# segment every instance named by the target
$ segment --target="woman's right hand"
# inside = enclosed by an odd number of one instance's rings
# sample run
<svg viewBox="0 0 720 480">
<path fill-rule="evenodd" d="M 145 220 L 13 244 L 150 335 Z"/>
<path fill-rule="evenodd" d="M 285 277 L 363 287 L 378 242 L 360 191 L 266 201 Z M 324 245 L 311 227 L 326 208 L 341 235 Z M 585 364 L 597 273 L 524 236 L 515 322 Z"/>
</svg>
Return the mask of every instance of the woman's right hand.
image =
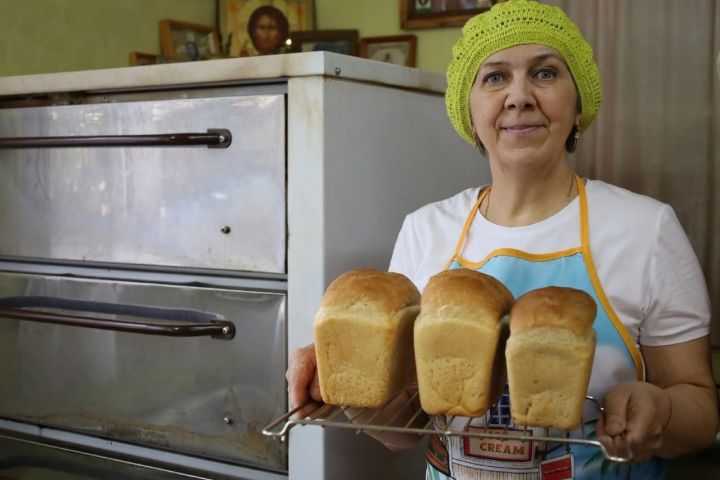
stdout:
<svg viewBox="0 0 720 480">
<path fill-rule="evenodd" d="M 288 384 L 288 388 L 290 408 L 293 409 L 305 404 L 309 398 L 321 403 L 322 399 L 317 372 L 317 365 L 315 345 L 311 344 L 300 348 L 291 353 L 286 377 Z M 368 432 L 369 435 L 378 440 L 391 450 L 401 450 L 415 446 L 423 438 L 419 435 L 389 432 Z M 407 405 L 408 400 L 413 397 L 414 391 L 403 391 L 385 409 L 392 414 L 399 408 Z M 361 410 L 347 409 L 346 414 L 355 419 Z M 416 428 L 422 428 L 423 424 L 427 422 L 427 418 L 423 415 L 420 419 L 421 425 Z M 398 421 L 405 423 L 408 419 L 402 417 Z M 411 414 L 417 409 L 404 409 Z M 295 414 L 302 416 L 302 411 Z"/>
<path fill-rule="evenodd" d="M 317 363 L 314 343 L 296 350 L 290 355 L 288 368 L 286 372 L 286 377 L 288 384 L 288 388 L 290 408 L 292 409 L 304 404 L 310 398 L 317 401 L 322 401 L 317 371 Z"/>
</svg>

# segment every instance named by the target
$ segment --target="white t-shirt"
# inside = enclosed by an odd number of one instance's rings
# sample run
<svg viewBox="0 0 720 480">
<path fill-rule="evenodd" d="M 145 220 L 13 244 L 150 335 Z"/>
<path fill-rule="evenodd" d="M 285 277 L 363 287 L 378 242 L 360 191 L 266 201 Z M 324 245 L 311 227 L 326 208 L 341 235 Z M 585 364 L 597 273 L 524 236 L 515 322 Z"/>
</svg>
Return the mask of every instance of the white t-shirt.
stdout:
<svg viewBox="0 0 720 480">
<path fill-rule="evenodd" d="M 706 284 L 696 256 L 671 207 L 655 200 L 600 181 L 588 180 L 586 186 L 588 205 L 590 248 L 600 281 L 613 308 L 637 344 L 652 346 L 669 345 L 692 340 L 709 334 L 710 308 Z M 427 205 L 407 216 L 397 239 L 389 270 L 406 275 L 422 290 L 431 276 L 445 268 L 452 255 L 467 217 L 479 194 L 480 187 L 466 190 L 448 199 Z M 479 262 L 497 248 L 513 248 L 532 253 L 550 253 L 580 246 L 579 201 L 577 197 L 562 210 L 537 224 L 519 227 L 504 227 L 491 223 L 478 213 L 472 223 L 461 256 L 469 261 Z"/>
</svg>

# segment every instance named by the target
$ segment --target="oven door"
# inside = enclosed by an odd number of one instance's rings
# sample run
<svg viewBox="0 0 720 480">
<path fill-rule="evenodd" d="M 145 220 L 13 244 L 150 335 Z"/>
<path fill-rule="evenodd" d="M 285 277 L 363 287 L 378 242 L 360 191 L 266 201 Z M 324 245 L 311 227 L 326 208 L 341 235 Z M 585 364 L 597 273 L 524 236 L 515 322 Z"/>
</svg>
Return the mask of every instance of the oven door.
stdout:
<svg viewBox="0 0 720 480">
<path fill-rule="evenodd" d="M 235 465 L 278 472 L 287 472 L 287 446 L 260 434 L 262 427 L 287 409 L 284 370 L 286 363 L 286 293 L 281 291 L 207 287 L 93 279 L 22 273 L 0 273 L 0 366 L 0 418 L 31 425 L 53 428 Z"/>
<path fill-rule="evenodd" d="M 237 89 L 236 96 L 172 99 L 18 108 L 0 108 L 0 257 L 8 259 L 39 259 L 44 262 L 119 264 L 282 274 L 286 273 L 285 100 L 284 93 L 242 95 L 244 89 Z M 223 144 L 213 144 L 222 136 Z"/>
</svg>

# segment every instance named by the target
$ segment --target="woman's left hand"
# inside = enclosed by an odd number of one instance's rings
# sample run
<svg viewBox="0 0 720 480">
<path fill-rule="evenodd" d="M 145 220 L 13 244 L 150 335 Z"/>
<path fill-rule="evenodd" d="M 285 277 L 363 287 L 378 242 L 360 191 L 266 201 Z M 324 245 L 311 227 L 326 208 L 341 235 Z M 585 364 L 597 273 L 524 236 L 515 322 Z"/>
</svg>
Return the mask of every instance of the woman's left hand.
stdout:
<svg viewBox="0 0 720 480">
<path fill-rule="evenodd" d="M 659 450 L 662 445 L 664 428 L 668 425 L 672 411 L 672 406 L 670 394 L 658 386 L 644 382 L 625 382 L 617 385 L 608 390 L 604 398 L 605 416 L 599 420 L 597 426 L 598 440 L 602 442 L 610 455 L 626 457 L 630 451 L 632 464 L 648 460 Z"/>
</svg>

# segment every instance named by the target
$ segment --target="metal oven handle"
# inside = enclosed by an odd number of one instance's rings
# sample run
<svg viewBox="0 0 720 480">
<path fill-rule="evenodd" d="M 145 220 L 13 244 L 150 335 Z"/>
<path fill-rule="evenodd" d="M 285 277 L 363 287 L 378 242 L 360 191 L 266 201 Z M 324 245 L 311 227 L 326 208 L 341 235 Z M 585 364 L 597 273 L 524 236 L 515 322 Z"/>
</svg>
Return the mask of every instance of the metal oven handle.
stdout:
<svg viewBox="0 0 720 480">
<path fill-rule="evenodd" d="M 234 324 L 216 314 L 187 309 L 179 309 L 75 300 L 52 297 L 21 296 L 0 299 L 0 318 L 116 331 L 121 332 L 178 337 L 210 336 L 217 339 L 233 339 L 236 330 Z M 131 322 L 99 317 L 33 310 L 27 308 L 47 308 L 129 316 L 173 321 L 175 323 Z"/>
<path fill-rule="evenodd" d="M 72 136 L 44 137 L 12 137 L 0 138 L 0 149 L 76 147 L 137 147 L 160 146 L 185 146 L 204 145 L 210 148 L 228 148 L 232 141 L 232 136 L 230 131 L 226 129 L 208 129 L 206 133 L 183 133 L 161 134 L 131 135 Z"/>
</svg>

